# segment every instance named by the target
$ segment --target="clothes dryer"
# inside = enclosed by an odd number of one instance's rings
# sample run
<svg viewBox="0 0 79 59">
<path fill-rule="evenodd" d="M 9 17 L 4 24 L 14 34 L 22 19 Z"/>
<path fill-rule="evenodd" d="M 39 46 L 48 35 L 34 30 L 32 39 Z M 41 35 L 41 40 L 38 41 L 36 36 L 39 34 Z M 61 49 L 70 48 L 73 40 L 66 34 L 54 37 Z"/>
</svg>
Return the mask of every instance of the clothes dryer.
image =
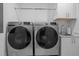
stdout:
<svg viewBox="0 0 79 59">
<path fill-rule="evenodd" d="M 40 23 L 34 24 L 34 36 L 35 40 L 34 38 L 35 46 L 35 55 L 40 56 L 55 56 L 56 54 L 56 56 L 60 55 L 60 40 L 58 31 L 58 27 L 57 23 L 53 22 L 49 24 L 45 23 Z"/>
<path fill-rule="evenodd" d="M 32 24 L 29 22 L 20 22 L 22 23 L 16 22 L 9 22 L 7 27 L 6 34 L 6 42 L 7 48 L 6 52 L 7 50 L 7 55 L 10 56 L 32 56 L 33 54 L 33 43 L 32 45 L 33 41 L 33 31 Z"/>
</svg>

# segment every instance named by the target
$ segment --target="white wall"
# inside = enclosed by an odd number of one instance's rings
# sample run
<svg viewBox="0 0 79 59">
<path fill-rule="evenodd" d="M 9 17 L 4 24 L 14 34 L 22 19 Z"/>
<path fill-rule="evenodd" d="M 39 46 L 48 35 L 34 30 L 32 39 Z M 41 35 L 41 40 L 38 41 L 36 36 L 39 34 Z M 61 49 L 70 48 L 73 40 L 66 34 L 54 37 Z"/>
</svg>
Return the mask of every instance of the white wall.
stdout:
<svg viewBox="0 0 79 59">
<path fill-rule="evenodd" d="M 20 21 L 24 21 L 37 22 L 48 22 L 49 20 L 47 19 L 52 19 L 53 21 L 53 19 L 56 14 L 56 10 L 35 10 L 29 9 L 31 10 L 27 9 L 16 9 L 18 17 L 19 17 Z M 35 4 L 31 3 L 33 4 L 15 4 L 17 5 L 16 8 L 42 8 L 52 9 L 56 9 L 56 6 L 58 5 L 54 4 L 44 4 L 38 3 L 40 4 Z M 52 7 L 53 8 L 51 8 L 51 7 Z"/>
<path fill-rule="evenodd" d="M 57 10 L 57 17 L 67 17 L 69 13 L 69 17 L 73 17 L 72 18 L 76 17 L 76 4 L 74 3 L 58 3 Z"/>
<path fill-rule="evenodd" d="M 73 31 L 73 35 L 75 35 L 79 36 L 79 25 L 78 27 L 79 23 L 79 2 L 78 4 L 77 2 L 76 7 L 77 11 L 76 9 L 77 13 L 76 12 L 77 16 L 76 17 L 77 19 L 74 30 Z"/>
</svg>

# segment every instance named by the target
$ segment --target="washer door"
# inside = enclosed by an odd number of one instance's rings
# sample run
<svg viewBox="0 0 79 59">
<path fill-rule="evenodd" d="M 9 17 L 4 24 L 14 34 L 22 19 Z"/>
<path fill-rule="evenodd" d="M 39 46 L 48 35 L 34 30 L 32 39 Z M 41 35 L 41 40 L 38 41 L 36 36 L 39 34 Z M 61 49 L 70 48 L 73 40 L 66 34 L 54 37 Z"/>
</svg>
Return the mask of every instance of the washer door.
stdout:
<svg viewBox="0 0 79 59">
<path fill-rule="evenodd" d="M 26 47 L 30 44 L 31 40 L 31 35 L 29 31 L 25 28 L 21 26 L 20 26 L 13 28 L 9 33 L 8 37 L 8 41 L 12 48 L 17 49 L 22 49 Z"/>
<path fill-rule="evenodd" d="M 57 30 L 52 29 L 54 28 L 48 27 L 43 27 L 39 30 L 38 31 L 36 36 L 36 40 L 39 46 L 45 49 L 48 49 L 52 48 L 57 44 L 58 40 L 58 35 L 56 31 Z"/>
</svg>

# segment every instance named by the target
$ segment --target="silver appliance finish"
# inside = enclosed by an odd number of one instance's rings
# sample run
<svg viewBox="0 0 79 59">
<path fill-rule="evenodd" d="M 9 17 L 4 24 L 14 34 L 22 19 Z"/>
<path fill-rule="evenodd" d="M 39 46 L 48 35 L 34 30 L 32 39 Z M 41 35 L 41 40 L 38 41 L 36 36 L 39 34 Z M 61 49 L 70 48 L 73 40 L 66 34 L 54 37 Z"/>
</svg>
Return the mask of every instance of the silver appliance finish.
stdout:
<svg viewBox="0 0 79 59">
<path fill-rule="evenodd" d="M 34 29 L 35 33 L 34 31 L 34 36 L 35 40 L 34 38 L 35 44 L 35 55 L 40 56 L 52 56 L 55 55 L 53 56 L 57 55 L 56 56 L 60 55 L 60 40 L 58 30 L 58 26 L 56 25 L 47 24 L 41 23 L 40 24 L 36 23 L 35 25 L 34 23 Z M 36 36 L 38 31 L 40 31 L 38 30 L 44 27 L 50 27 L 56 30 L 56 31 L 58 35 L 58 41 L 55 46 L 49 49 L 45 49 L 39 46 L 36 40 Z"/>
<path fill-rule="evenodd" d="M 32 56 L 33 54 L 33 50 L 32 52 L 33 48 L 32 50 L 33 47 L 33 43 L 32 45 L 33 42 L 32 43 L 33 38 L 33 37 L 32 33 L 33 34 L 32 30 L 33 32 L 32 28 L 32 24 L 28 24 L 24 23 L 26 24 L 22 23 L 14 22 L 9 22 L 7 28 L 6 33 L 6 37 L 7 43 L 6 41 L 7 48 L 6 46 L 7 55 L 10 56 Z M 30 32 L 31 36 L 31 41 L 29 45 L 22 49 L 16 49 L 12 48 L 8 41 L 8 38 L 9 32 L 14 28 L 19 26 L 21 26 L 25 28 Z"/>
</svg>

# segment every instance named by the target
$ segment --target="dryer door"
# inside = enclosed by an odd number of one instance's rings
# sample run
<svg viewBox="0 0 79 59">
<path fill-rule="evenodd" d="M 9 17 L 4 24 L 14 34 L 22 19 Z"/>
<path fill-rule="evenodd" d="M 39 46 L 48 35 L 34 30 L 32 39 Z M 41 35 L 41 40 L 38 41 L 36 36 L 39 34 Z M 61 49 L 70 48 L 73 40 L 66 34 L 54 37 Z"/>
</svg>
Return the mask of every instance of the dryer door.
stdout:
<svg viewBox="0 0 79 59">
<path fill-rule="evenodd" d="M 8 37 L 8 41 L 11 47 L 15 49 L 22 49 L 26 47 L 30 44 L 31 40 L 31 35 L 29 31 L 25 28 L 21 26 L 18 26 L 14 28 L 9 32 Z"/>
<path fill-rule="evenodd" d="M 36 36 L 36 40 L 39 46 L 45 49 L 49 49 L 52 48 L 57 44 L 58 40 L 58 35 L 55 29 L 50 27 L 43 27 L 39 30 L 38 31 Z"/>
</svg>

